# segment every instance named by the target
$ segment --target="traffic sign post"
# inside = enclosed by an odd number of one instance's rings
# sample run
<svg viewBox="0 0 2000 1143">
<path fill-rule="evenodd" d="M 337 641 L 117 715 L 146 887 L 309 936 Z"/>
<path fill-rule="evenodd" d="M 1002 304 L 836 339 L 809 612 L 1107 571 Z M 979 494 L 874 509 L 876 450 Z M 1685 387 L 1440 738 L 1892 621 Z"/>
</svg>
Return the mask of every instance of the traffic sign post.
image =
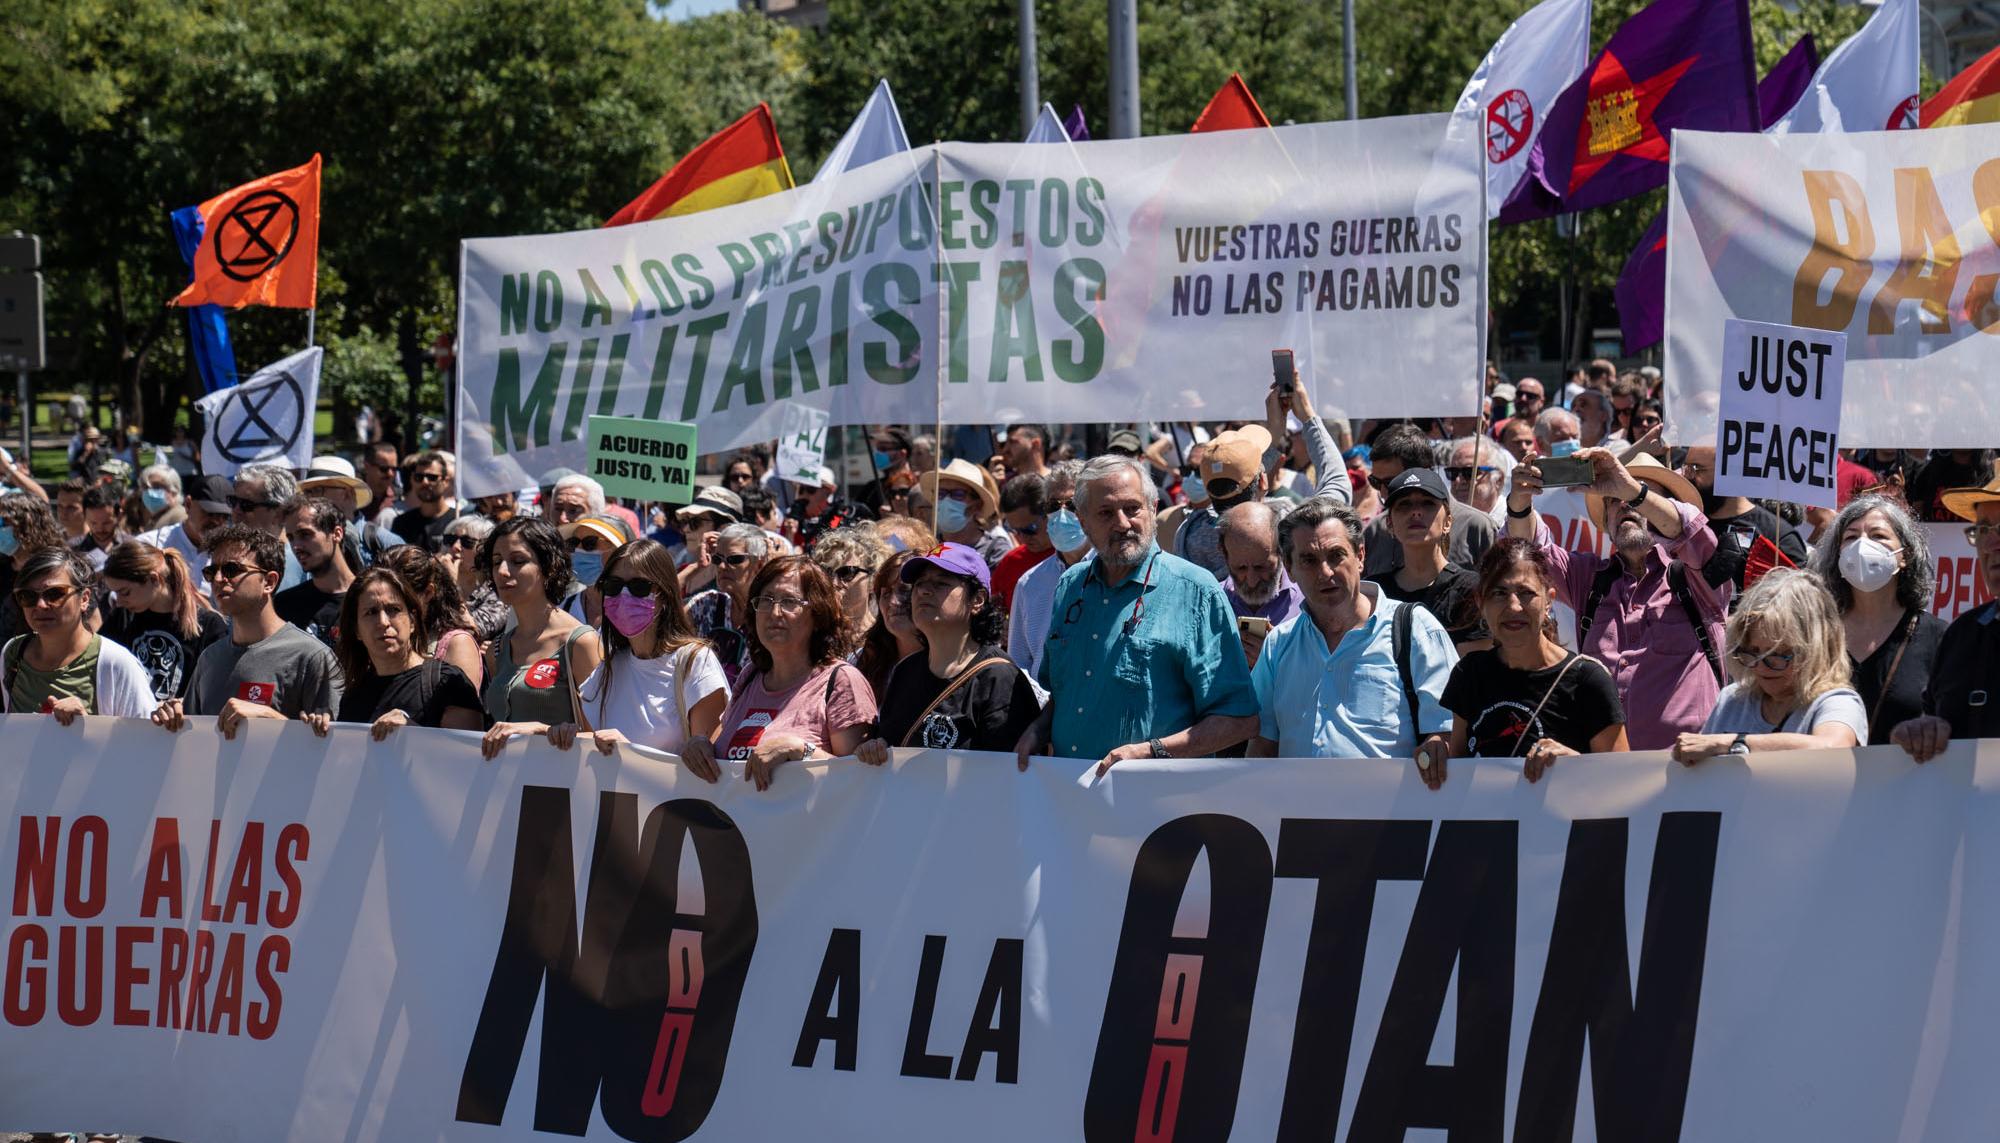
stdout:
<svg viewBox="0 0 2000 1143">
<path fill-rule="evenodd" d="M 30 464 L 33 411 L 29 373 L 44 368 L 46 359 L 42 277 L 40 273 L 39 237 L 18 232 L 0 238 L 0 367 L 16 370 L 18 409 L 21 418 L 20 441 L 20 464 Z"/>
</svg>

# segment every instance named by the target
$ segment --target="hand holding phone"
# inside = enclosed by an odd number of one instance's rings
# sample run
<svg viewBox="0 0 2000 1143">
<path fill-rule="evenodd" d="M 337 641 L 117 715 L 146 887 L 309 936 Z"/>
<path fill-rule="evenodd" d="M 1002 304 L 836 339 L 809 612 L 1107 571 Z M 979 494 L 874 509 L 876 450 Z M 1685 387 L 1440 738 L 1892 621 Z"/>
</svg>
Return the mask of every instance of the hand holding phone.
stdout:
<svg viewBox="0 0 2000 1143">
<path fill-rule="evenodd" d="M 1590 458 L 1572 456 L 1568 457 L 1545 457 L 1536 459 L 1533 463 L 1541 478 L 1544 488 L 1591 486 L 1595 481 L 1595 470 Z"/>
<path fill-rule="evenodd" d="M 1289 349 L 1277 349 L 1272 351 L 1272 360 L 1274 380 L 1281 394 L 1289 398 L 1296 387 L 1296 371 L 1293 351 Z"/>
</svg>

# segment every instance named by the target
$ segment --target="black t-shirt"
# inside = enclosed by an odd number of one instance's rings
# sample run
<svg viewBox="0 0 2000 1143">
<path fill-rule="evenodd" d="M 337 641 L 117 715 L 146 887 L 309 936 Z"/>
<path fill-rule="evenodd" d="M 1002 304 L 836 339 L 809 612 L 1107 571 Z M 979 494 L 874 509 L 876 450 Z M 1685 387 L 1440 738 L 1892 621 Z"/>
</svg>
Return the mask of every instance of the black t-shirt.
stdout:
<svg viewBox="0 0 2000 1143">
<path fill-rule="evenodd" d="M 1925 712 L 1944 718 L 1951 724 L 1953 739 L 2000 737 L 2000 602 L 1992 602 L 1962 614 L 1948 626 L 1936 653 L 1923 703 Z"/>
<path fill-rule="evenodd" d="M 1478 576 L 1472 570 L 1449 563 L 1428 587 L 1412 591 L 1402 588 L 1396 581 L 1396 571 L 1383 572 L 1366 578 L 1379 586 L 1384 597 L 1401 602 L 1418 604 L 1440 622 L 1455 645 L 1481 638 L 1485 635 L 1476 600 Z"/>
<path fill-rule="evenodd" d="M 1804 567 L 1810 554 L 1797 533 L 1783 524 L 1774 513 L 1760 506 L 1753 506 L 1748 512 L 1724 519 L 1710 518 L 1709 527 L 1717 541 L 1717 548 L 1701 569 L 1702 575 L 1711 587 L 1718 587 L 1727 581 L 1739 595 L 1743 590 L 1749 552 L 1758 535 L 1768 539 L 1796 566 Z"/>
<path fill-rule="evenodd" d="M 423 665 L 385 678 L 374 674 L 355 683 L 343 692 L 336 719 L 341 722 L 368 724 L 391 710 L 402 710 L 415 725 L 437 728 L 449 708 L 463 708 L 477 712 L 483 710 L 481 698 L 465 674 L 456 667 L 440 660 L 429 660 Z"/>
<path fill-rule="evenodd" d="M 1907 617 L 1896 625 L 1890 636 L 1867 659 L 1856 661 L 1850 656 L 1852 684 L 1869 713 L 1870 745 L 1889 745 L 1892 731 L 1898 724 L 1923 713 L 1923 699 L 1947 626 L 1944 621 L 1929 613 L 1918 613 L 1915 629 L 1912 633 Z M 1907 641 L 1907 648 L 1897 664 L 1893 680 L 1888 680 L 1889 670 Z M 1891 684 L 1886 698 L 1882 698 L 1885 680 Z"/>
<path fill-rule="evenodd" d="M 155 699 L 185 698 L 195 663 L 202 651 L 228 633 L 228 621 L 219 613 L 204 608 L 198 611 L 198 630 L 193 638 L 182 638 L 171 613 L 133 612 L 117 606 L 104 609 L 104 623 L 100 633 L 131 651 L 148 673 Z"/>
<path fill-rule="evenodd" d="M 1602 731 L 1625 720 L 1616 686 L 1608 670 L 1594 659 L 1569 653 L 1561 664 L 1528 672 L 1504 664 L 1497 649 L 1466 654 L 1454 668 L 1440 701 L 1452 714 L 1465 718 L 1469 726 L 1468 753 L 1483 757 L 1522 757 L 1544 736 L 1581 753 L 1591 750 L 1591 740 Z"/>
<path fill-rule="evenodd" d="M 339 615 L 344 594 L 329 593 L 317 587 L 310 578 L 279 593 L 273 598 L 273 607 L 281 618 L 318 639 L 331 650 L 335 646 Z"/>
<path fill-rule="evenodd" d="M 903 745 L 907 734 L 910 747 L 1010 752 L 1040 713 L 1040 705 L 1026 675 L 1010 661 L 980 669 L 925 718 L 912 734 L 911 728 L 952 680 L 938 678 L 929 671 L 926 653 L 919 652 L 903 659 L 892 669 L 882 697 L 878 725 L 881 737 L 892 747 Z M 981 647 L 974 663 L 993 658 L 1007 659 L 1000 647 Z"/>
<path fill-rule="evenodd" d="M 419 546 L 434 554 L 440 550 L 445 529 L 467 510 L 464 506 L 456 504 L 435 517 L 427 517 L 415 506 L 397 515 L 391 527 L 392 533 L 403 542 Z"/>
</svg>

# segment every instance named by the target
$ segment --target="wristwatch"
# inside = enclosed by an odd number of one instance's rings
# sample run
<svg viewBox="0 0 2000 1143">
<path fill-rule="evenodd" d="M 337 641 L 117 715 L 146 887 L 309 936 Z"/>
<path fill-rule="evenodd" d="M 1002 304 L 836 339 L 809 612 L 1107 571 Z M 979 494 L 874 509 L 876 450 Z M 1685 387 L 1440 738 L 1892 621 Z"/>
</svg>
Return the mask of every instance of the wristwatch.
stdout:
<svg viewBox="0 0 2000 1143">
<path fill-rule="evenodd" d="M 1163 759 L 1172 758 L 1171 754 L 1158 737 L 1147 740 L 1151 753 L 1151 757 L 1155 759 Z"/>
<path fill-rule="evenodd" d="M 1650 494 L 1650 486 L 1642 480 L 1639 484 L 1639 492 L 1633 497 L 1625 501 L 1625 505 L 1636 510 L 1644 503 Z"/>
<path fill-rule="evenodd" d="M 1730 755 L 1747 756 L 1751 751 L 1747 742 L 1747 733 L 1739 731 L 1735 736 L 1727 751 Z"/>
</svg>

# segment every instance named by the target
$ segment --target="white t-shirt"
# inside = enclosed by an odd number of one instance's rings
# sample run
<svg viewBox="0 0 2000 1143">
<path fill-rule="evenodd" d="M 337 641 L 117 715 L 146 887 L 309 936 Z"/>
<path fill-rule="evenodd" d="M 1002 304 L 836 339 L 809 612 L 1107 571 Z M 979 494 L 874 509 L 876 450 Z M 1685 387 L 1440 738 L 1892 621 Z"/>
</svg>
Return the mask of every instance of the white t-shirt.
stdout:
<svg viewBox="0 0 2000 1143">
<path fill-rule="evenodd" d="M 579 686 L 588 719 L 594 728 L 619 730 L 634 744 L 677 754 L 688 736 L 681 722 L 681 707 L 691 710 L 708 696 L 720 691 L 728 702 L 729 688 L 718 659 L 712 650 L 704 645 L 692 652 L 676 651 L 641 660 L 628 649 L 606 660 Z M 684 660 L 689 664 L 684 688 L 677 693 L 676 664 Z M 607 669 L 611 673 L 609 695 L 601 694 Z"/>
<path fill-rule="evenodd" d="M 1718 703 L 1704 726 L 1704 734 L 1726 734 L 1813 733 L 1822 723 L 1839 723 L 1848 726 L 1862 745 L 1870 740 L 1866 710 L 1858 693 L 1848 688 L 1831 689 L 1819 695 L 1807 706 L 1786 716 L 1780 725 L 1773 725 L 1761 714 L 1761 696 L 1755 688 L 1732 682 L 1719 696 Z"/>
</svg>

